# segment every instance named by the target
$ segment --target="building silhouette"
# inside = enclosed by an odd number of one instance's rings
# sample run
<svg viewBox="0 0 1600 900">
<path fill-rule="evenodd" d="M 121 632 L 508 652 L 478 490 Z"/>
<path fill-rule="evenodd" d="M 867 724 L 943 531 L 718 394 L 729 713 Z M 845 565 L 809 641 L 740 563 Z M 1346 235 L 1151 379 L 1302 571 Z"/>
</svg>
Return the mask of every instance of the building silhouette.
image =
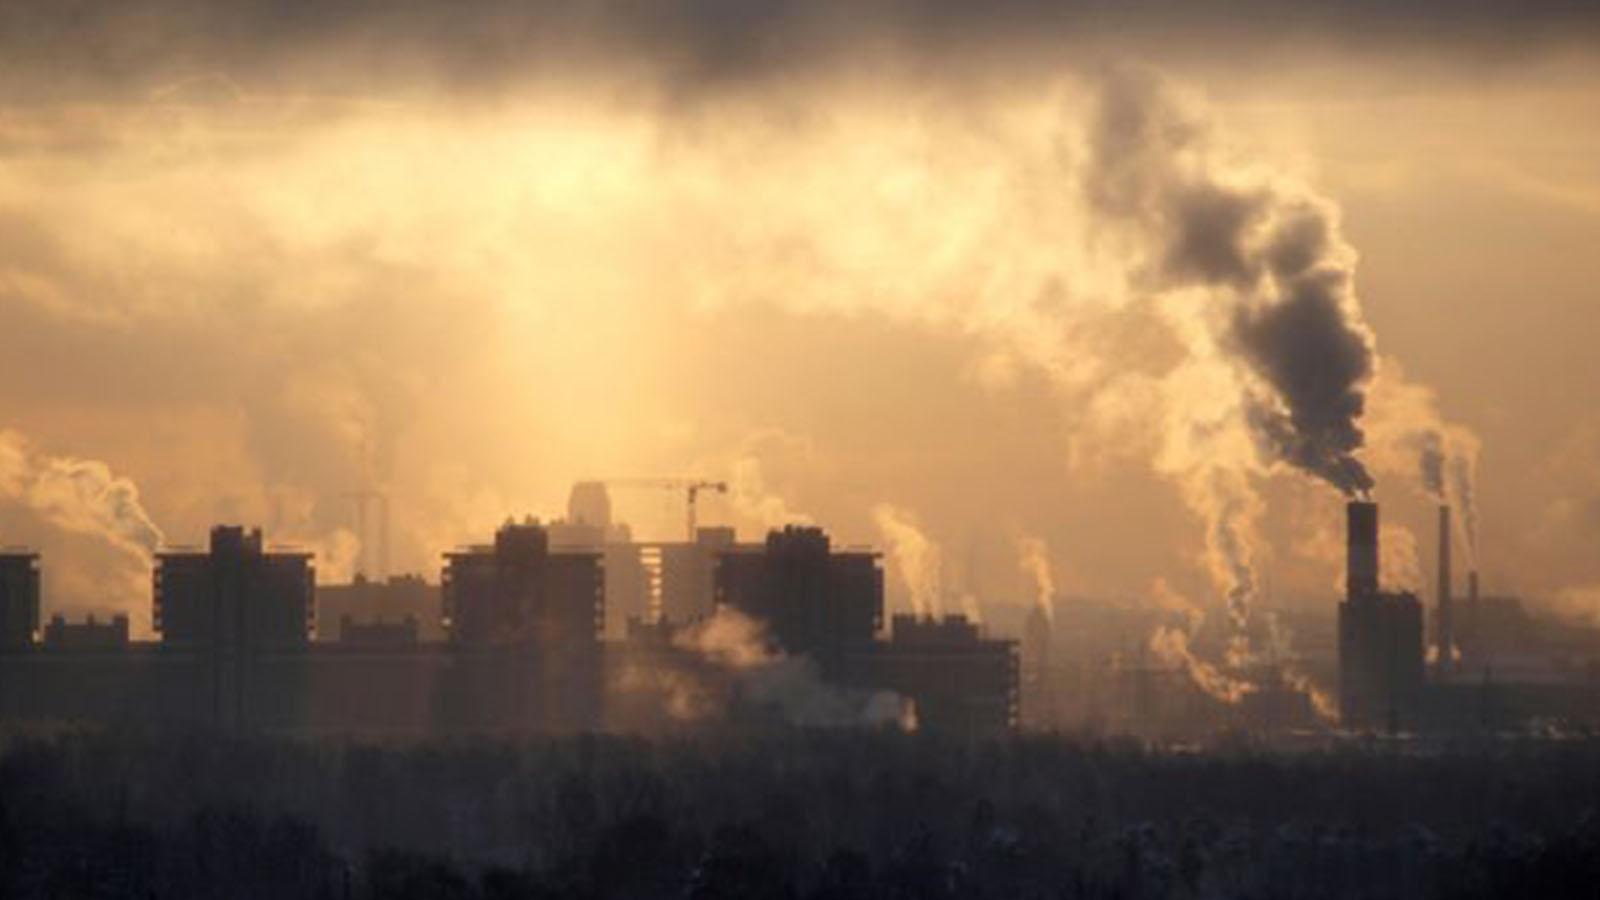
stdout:
<svg viewBox="0 0 1600 900">
<path fill-rule="evenodd" d="M 413 621 L 415 628 L 417 641 L 441 643 L 445 636 L 439 586 L 416 574 L 393 575 L 385 579 L 371 579 L 358 574 L 348 584 L 321 584 L 316 589 L 315 615 L 316 625 L 314 635 L 316 640 L 326 642 L 343 640 L 346 623 L 389 622 Z"/>
<path fill-rule="evenodd" d="M 1003 733 L 1017 727 L 1019 712 L 1019 667 L 1016 641 L 985 638 L 978 624 L 961 615 L 950 615 L 940 619 L 899 614 L 892 619 L 892 638 L 878 654 L 874 682 L 914 700 L 919 730 L 968 736 Z"/>
<path fill-rule="evenodd" d="M 697 727 L 724 722 L 748 700 L 737 673 L 679 639 L 720 603 L 755 620 L 782 672 L 813 671 L 821 689 L 867 699 L 895 690 L 918 706 L 923 727 L 963 734 L 1000 732 L 1016 725 L 1015 643 L 990 639 L 965 620 L 899 621 L 892 635 L 883 635 L 883 573 L 876 552 L 835 547 L 821 529 L 793 527 L 771 533 L 761 543 L 739 543 L 730 529 L 702 529 L 694 542 L 662 546 L 662 594 L 685 621 L 636 616 L 625 639 L 605 640 L 607 554 L 604 550 L 556 546 L 550 527 L 531 520 L 499 528 L 492 543 L 445 553 L 435 604 L 420 577 L 358 583 L 329 591 L 343 601 L 336 628 L 314 628 L 319 606 L 311 554 L 267 547 L 259 530 L 218 525 L 205 549 L 168 549 L 154 557 L 151 604 L 156 640 L 132 640 L 128 616 L 72 622 L 57 614 L 38 632 L 40 559 L 29 552 L 0 557 L 0 612 L 9 637 L 0 650 L 0 721 L 60 721 L 208 730 L 387 736 L 437 734 L 525 734 L 683 726 L 685 703 L 711 712 Z M 771 727 L 770 714 L 749 706 L 750 727 Z M 639 675 L 664 692 L 637 689 Z"/>
<path fill-rule="evenodd" d="M 1348 728 L 1397 730 L 1417 727 L 1424 679 L 1423 617 L 1421 603 L 1414 593 L 1383 591 L 1380 586 L 1378 505 L 1365 500 L 1347 503 L 1347 553 L 1346 596 L 1339 606 L 1339 705 L 1342 724 Z"/>
<path fill-rule="evenodd" d="M 552 549 L 547 528 L 531 520 L 520 524 L 508 522 L 497 531 L 493 544 L 446 553 L 441 589 L 453 666 L 450 705 L 473 725 L 517 731 L 562 731 L 594 728 L 600 724 L 602 668 L 601 641 L 605 626 L 605 583 L 601 552 Z"/>
<path fill-rule="evenodd" d="M 883 611 L 883 574 L 877 552 L 835 549 L 821 528 L 791 525 L 769 533 L 764 544 L 733 544 L 718 554 L 714 576 L 715 604 L 728 606 L 764 623 L 777 651 L 820 657 L 826 664 L 829 657 L 870 646 L 881 630 Z"/>
<path fill-rule="evenodd" d="M 83 622 L 69 622 L 60 614 L 52 617 L 44 628 L 42 642 L 45 649 L 62 652 L 125 650 L 130 642 L 129 618 L 124 614 L 118 614 L 108 621 L 98 621 L 92 614 Z"/>
<path fill-rule="evenodd" d="M 734 529 L 728 526 L 698 527 L 694 542 L 664 543 L 660 545 L 660 619 L 679 624 L 695 621 L 713 613 L 716 592 L 715 583 L 719 559 L 734 548 L 736 537 Z"/>
<path fill-rule="evenodd" d="M 260 529 L 247 530 L 241 526 L 217 526 L 211 530 L 208 550 L 173 550 L 156 554 L 153 578 L 152 622 L 169 657 L 182 655 L 196 668 L 205 718 L 222 728 L 252 727 L 259 719 L 283 724 L 292 721 L 296 695 L 302 691 L 300 662 L 311 635 L 315 605 L 315 581 L 311 554 L 300 551 L 265 549 Z"/>
<path fill-rule="evenodd" d="M 21 550 L 7 550 L 0 553 L 0 648 L 25 648 L 33 642 L 39 626 L 41 590 L 38 554 Z"/>
</svg>

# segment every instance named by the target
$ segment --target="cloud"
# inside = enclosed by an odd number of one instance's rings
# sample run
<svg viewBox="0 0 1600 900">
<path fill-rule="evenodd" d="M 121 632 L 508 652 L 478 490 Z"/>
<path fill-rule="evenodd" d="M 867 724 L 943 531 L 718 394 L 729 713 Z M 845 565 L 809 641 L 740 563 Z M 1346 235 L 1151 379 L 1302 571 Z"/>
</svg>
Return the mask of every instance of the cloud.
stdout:
<svg viewBox="0 0 1600 900">
<path fill-rule="evenodd" d="M 0 56 L 10 63 L 4 93 L 19 98 L 149 93 L 171 102 L 239 103 L 261 89 L 355 97 L 378 90 L 491 91 L 529 80 L 587 77 L 663 83 L 671 94 L 768 84 L 792 76 L 866 65 L 895 67 L 927 77 L 949 77 L 956 70 L 1046 70 L 1089 55 L 1164 52 L 1165 58 L 1228 58 L 1246 48 L 1258 57 L 1295 59 L 1308 45 L 1345 55 L 1409 49 L 1487 59 L 1525 54 L 1535 47 L 1592 45 L 1600 20 L 1592 4 L 1546 0 L 1518 4 L 1514 16 L 1491 0 L 1458 3 L 1424 0 L 1283 5 L 1262 0 L 1147 0 L 1109 5 L 1082 0 L 1006 0 L 978 5 L 949 0 L 862 0 L 853 3 L 792 0 L 542 0 L 485 0 L 465 6 L 407 0 L 378 4 L 349 0 L 297 5 L 255 0 L 144 0 L 115 4 L 63 4 L 46 0 L 16 0 L 0 12 Z"/>
</svg>

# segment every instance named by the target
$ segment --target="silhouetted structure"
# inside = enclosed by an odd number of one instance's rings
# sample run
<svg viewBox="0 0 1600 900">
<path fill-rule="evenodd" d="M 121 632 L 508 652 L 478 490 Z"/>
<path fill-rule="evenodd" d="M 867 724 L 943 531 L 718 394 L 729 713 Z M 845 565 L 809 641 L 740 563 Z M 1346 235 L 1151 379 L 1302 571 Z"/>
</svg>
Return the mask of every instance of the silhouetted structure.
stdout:
<svg viewBox="0 0 1600 900">
<path fill-rule="evenodd" d="M 109 621 L 97 621 L 93 614 L 81 623 L 69 622 L 60 614 L 52 617 L 45 627 L 43 635 L 44 648 L 55 651 L 102 651 L 125 650 L 129 643 L 129 620 L 126 615 L 118 614 Z"/>
<path fill-rule="evenodd" d="M 777 649 L 786 653 L 813 655 L 824 660 L 843 651 L 871 646 L 883 622 L 883 576 L 878 554 L 870 551 L 840 551 L 833 549 L 826 533 L 819 528 L 793 525 L 770 532 L 764 545 L 732 545 L 718 557 L 714 579 L 716 605 L 727 605 L 765 623 Z"/>
<path fill-rule="evenodd" d="M 311 553 L 264 549 L 260 529 L 247 530 L 237 525 L 212 528 L 209 551 L 169 551 L 157 554 L 154 581 L 153 624 L 169 646 L 238 649 L 282 648 L 304 645 L 310 637 L 314 613 L 314 573 Z"/>
<path fill-rule="evenodd" d="M 293 720 L 297 707 L 303 651 L 309 641 L 314 613 L 314 574 L 311 553 L 264 549 L 260 529 L 247 530 L 241 526 L 217 526 L 211 530 L 209 551 L 175 550 L 157 554 L 153 582 L 153 625 L 169 655 L 184 653 L 198 668 L 199 701 L 209 722 L 223 728 L 245 727 L 267 721 L 285 723 Z"/>
<path fill-rule="evenodd" d="M 1022 721 L 1029 727 L 1042 730 L 1058 727 L 1060 717 L 1055 703 L 1054 676 L 1051 654 L 1054 625 L 1053 618 L 1036 605 L 1029 613 L 1024 623 L 1021 647 L 1021 692 L 1020 701 Z"/>
<path fill-rule="evenodd" d="M 32 644 L 39 626 L 40 608 L 40 581 L 39 558 L 36 553 L 20 550 L 7 550 L 0 553 L 0 648 L 20 648 Z"/>
<path fill-rule="evenodd" d="M 439 586 L 416 574 L 393 576 L 385 580 L 369 579 L 358 574 L 349 584 L 321 584 L 316 589 L 316 639 L 320 641 L 342 641 L 344 623 L 413 619 L 417 626 L 417 640 L 441 643 L 444 639 L 443 616 Z"/>
<path fill-rule="evenodd" d="M 1424 667 L 1422 607 L 1416 596 L 1409 592 L 1383 592 L 1379 586 L 1379 529 L 1377 504 L 1364 501 L 1348 503 L 1347 597 L 1339 606 L 1339 694 L 1341 721 L 1348 728 L 1386 728 L 1391 731 L 1414 726 L 1423 684 Z"/>
<path fill-rule="evenodd" d="M 713 609 L 716 575 L 719 557 L 734 547 L 737 538 L 732 527 L 702 527 L 697 529 L 694 543 L 667 543 L 660 545 L 660 575 L 661 617 L 666 621 L 676 623 L 690 622 L 710 614 Z"/>
<path fill-rule="evenodd" d="M 585 551 L 552 552 L 547 528 L 534 521 L 508 523 L 496 533 L 494 545 L 447 553 L 441 589 L 457 681 L 450 688 L 449 704 L 473 725 L 518 730 L 567 730 L 597 727 L 601 708 L 601 637 L 605 622 L 604 576 L 600 553 Z"/>
<path fill-rule="evenodd" d="M 1437 592 L 1435 631 L 1436 665 L 1440 673 L 1447 674 L 1454 669 L 1456 658 L 1456 647 L 1452 590 L 1451 551 L 1451 511 L 1449 506 L 1441 504 L 1438 511 Z"/>
<path fill-rule="evenodd" d="M 957 614 L 940 619 L 898 615 L 892 619 L 892 639 L 879 652 L 874 683 L 914 700 L 919 730 L 965 735 L 998 734 L 1015 728 L 1018 717 L 1018 665 L 1016 641 L 984 638 L 978 625 Z"/>
<path fill-rule="evenodd" d="M 621 640 L 626 634 L 630 619 L 649 619 L 652 613 L 652 572 L 649 546 L 635 543 L 628 525 L 613 521 L 609 494 L 604 482 L 588 481 L 575 484 L 569 496 L 567 519 L 548 523 L 549 546 L 556 552 L 596 552 L 603 556 L 604 582 L 604 619 L 602 635 L 607 640 Z"/>
<path fill-rule="evenodd" d="M 867 709 L 888 688 L 916 701 L 929 728 L 968 734 L 1005 730 L 1016 723 L 1015 644 L 983 638 L 976 626 L 958 619 L 902 625 L 894 642 L 878 640 L 884 583 L 875 552 L 837 551 L 819 528 L 792 528 L 770 534 L 764 544 L 737 545 L 731 531 L 708 529 L 672 567 L 684 578 L 670 590 L 688 594 L 698 585 L 761 623 L 777 653 L 809 656 L 803 661 L 772 655 L 768 681 L 679 635 L 688 625 L 636 620 L 626 641 L 602 642 L 605 564 L 601 552 L 553 548 L 548 528 L 530 520 L 500 528 L 493 543 L 446 554 L 440 589 L 442 642 L 426 641 L 418 616 L 388 614 L 427 605 L 420 592 L 395 605 L 382 600 L 364 607 L 370 617 L 341 614 L 334 640 L 312 640 L 310 621 L 316 607 L 310 554 L 265 549 L 260 531 L 219 525 L 207 550 L 173 550 L 156 555 L 152 607 L 160 641 L 131 641 L 128 617 L 72 623 L 55 616 L 38 642 L 28 627 L 37 607 L 39 566 L 34 554 L 10 554 L 6 600 L 19 637 L 0 651 L 0 720 L 44 720 L 323 734 L 393 735 L 563 732 L 607 727 L 645 730 L 712 726 L 733 716 L 741 727 L 769 727 L 799 707 L 771 703 L 768 688 L 800 676 L 809 698 L 846 704 L 814 721 L 826 724 L 884 720 Z M 415 578 L 339 586 L 353 604 L 427 586 Z M 618 701 L 615 716 L 603 700 L 607 683 Z"/>
</svg>

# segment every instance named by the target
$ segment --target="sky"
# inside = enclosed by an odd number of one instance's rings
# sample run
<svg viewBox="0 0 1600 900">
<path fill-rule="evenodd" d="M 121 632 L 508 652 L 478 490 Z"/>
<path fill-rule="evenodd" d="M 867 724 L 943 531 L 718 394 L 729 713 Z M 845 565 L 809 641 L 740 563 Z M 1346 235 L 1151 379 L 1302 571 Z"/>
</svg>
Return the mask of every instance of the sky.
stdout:
<svg viewBox="0 0 1600 900">
<path fill-rule="evenodd" d="M 784 522 L 816 522 L 839 541 L 884 549 L 894 608 L 963 610 L 998 619 L 1033 602 L 1043 555 L 1060 603 L 1176 591 L 1204 610 L 1328 604 L 1339 591 L 1343 500 L 1370 476 L 1385 516 L 1386 580 L 1431 589 L 1433 494 L 1475 512 L 1456 557 L 1477 560 L 1487 587 L 1600 619 L 1600 162 L 1600 16 L 1581 3 L 1351 3 L 1288 11 L 1269 3 L 853 3 L 200 3 L 154 0 L 115 5 L 21 1 L 0 10 L 0 541 L 44 552 L 46 612 L 126 611 L 148 629 L 150 549 L 203 542 L 211 522 L 242 522 L 317 552 L 321 580 L 348 578 L 359 551 L 349 491 L 375 487 L 391 496 L 394 568 L 436 575 L 442 550 L 485 538 L 509 515 L 559 516 L 575 479 L 694 475 L 731 481 L 730 496 L 704 500 L 701 521 L 734 524 L 749 538 Z M 682 501 L 663 492 L 625 491 L 614 502 L 642 538 L 676 537 Z"/>
</svg>

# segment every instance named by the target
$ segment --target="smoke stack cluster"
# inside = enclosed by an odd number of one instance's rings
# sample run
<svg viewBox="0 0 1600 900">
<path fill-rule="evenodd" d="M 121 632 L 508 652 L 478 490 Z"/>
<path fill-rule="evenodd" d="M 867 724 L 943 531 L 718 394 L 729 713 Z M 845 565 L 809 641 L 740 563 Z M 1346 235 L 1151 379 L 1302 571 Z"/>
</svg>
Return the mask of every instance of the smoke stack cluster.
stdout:
<svg viewBox="0 0 1600 900">
<path fill-rule="evenodd" d="M 1347 598 L 1351 600 L 1375 595 L 1379 588 L 1379 528 L 1377 503 L 1359 500 L 1347 503 L 1347 574 L 1346 578 Z"/>
</svg>

